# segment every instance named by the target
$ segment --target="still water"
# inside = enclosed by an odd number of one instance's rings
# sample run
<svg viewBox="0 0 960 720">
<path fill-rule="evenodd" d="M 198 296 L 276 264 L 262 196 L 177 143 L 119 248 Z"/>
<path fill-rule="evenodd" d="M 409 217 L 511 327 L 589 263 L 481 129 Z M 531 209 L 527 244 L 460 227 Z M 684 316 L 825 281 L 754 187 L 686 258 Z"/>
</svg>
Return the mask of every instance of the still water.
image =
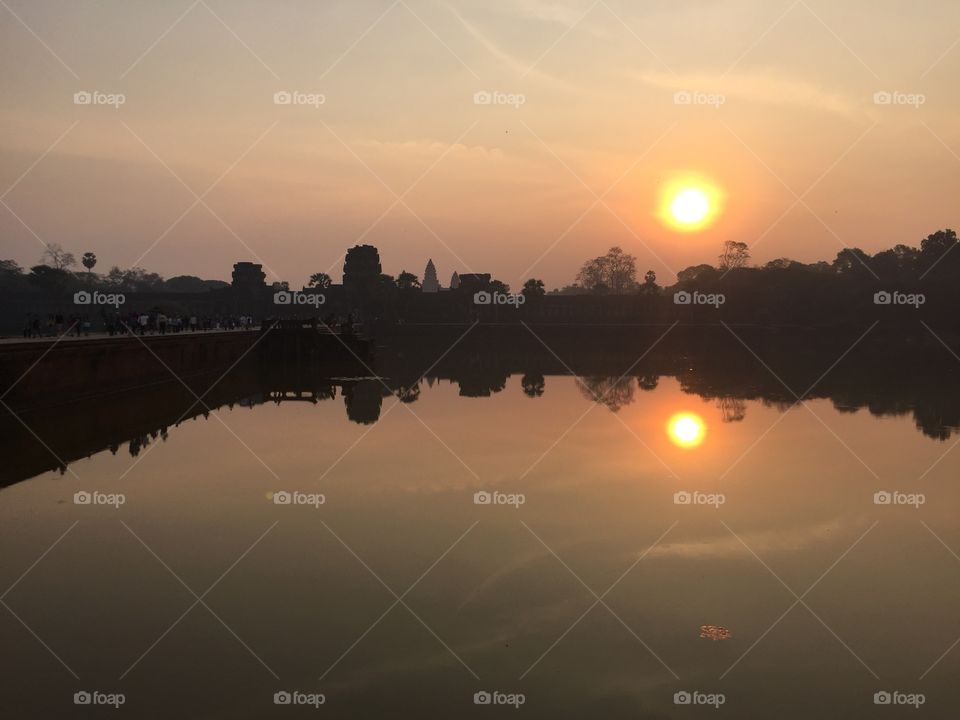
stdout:
<svg viewBox="0 0 960 720">
<path fill-rule="evenodd" d="M 960 495 L 953 442 L 920 433 L 911 417 L 840 411 L 826 398 L 789 408 L 757 400 L 711 401 L 682 390 L 677 380 L 529 378 L 513 375 L 489 397 L 462 397 L 455 382 L 421 382 L 414 403 L 384 393 L 377 422 L 350 421 L 336 380 L 334 397 L 322 401 L 236 404 L 182 423 L 130 450 L 126 444 L 0 489 L 0 642 L 4 664 L 0 685 L 4 717 L 114 717 L 113 708 L 75 706 L 75 692 L 124 695 L 116 717 L 270 718 L 290 716 L 451 718 L 488 716 L 650 718 L 686 717 L 787 718 L 948 717 L 960 701 L 956 678 L 960 668 Z M 322 705 L 276 706 L 275 692 L 299 693 L 292 702 Z M 877 692 L 890 692 L 891 706 L 875 705 Z M 92 493 L 92 504 L 75 504 L 76 492 Z"/>
</svg>

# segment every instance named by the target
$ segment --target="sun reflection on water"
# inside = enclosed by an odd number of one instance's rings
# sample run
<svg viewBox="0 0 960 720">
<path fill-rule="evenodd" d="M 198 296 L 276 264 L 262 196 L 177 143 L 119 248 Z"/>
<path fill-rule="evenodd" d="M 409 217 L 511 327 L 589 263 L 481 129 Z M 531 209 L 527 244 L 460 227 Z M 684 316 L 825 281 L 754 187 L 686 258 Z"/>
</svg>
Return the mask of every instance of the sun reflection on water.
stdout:
<svg viewBox="0 0 960 720">
<path fill-rule="evenodd" d="M 699 415 L 689 412 L 683 412 L 672 415 L 667 424 L 667 432 L 671 442 L 682 448 L 693 448 L 699 446 L 704 440 L 706 433 L 706 424 Z"/>
</svg>

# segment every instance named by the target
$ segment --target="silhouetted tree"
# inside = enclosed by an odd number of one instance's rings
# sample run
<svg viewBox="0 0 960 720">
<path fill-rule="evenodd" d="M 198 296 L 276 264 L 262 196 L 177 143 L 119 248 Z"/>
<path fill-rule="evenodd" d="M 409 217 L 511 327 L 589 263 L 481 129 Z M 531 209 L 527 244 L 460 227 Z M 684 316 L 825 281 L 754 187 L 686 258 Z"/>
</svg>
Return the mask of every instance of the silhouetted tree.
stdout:
<svg viewBox="0 0 960 720">
<path fill-rule="evenodd" d="M 349 420 L 361 424 L 373 424 L 379 419 L 382 403 L 382 386 L 379 380 L 364 380 L 354 383 L 345 383 L 342 392 Z"/>
<path fill-rule="evenodd" d="M 142 268 L 135 267 L 125 271 L 116 266 L 112 266 L 105 279 L 108 284 L 118 289 L 133 291 L 155 289 L 162 285 L 164 281 L 163 277 L 156 273 L 151 273 Z"/>
<path fill-rule="evenodd" d="M 634 396 L 634 386 L 631 377 L 626 376 L 618 378 L 607 376 L 598 376 L 596 377 L 580 377 L 576 379 L 576 383 L 582 394 L 589 399 L 604 405 L 613 412 L 617 412 L 623 407 L 633 402 Z"/>
<path fill-rule="evenodd" d="M 956 232 L 950 229 L 940 230 L 930 235 L 922 241 L 920 250 L 922 254 L 927 255 L 940 256 L 953 248 L 957 243 L 957 237 Z"/>
<path fill-rule="evenodd" d="M 409 290 L 418 289 L 421 287 L 420 282 L 416 275 L 413 274 L 404 270 L 397 277 L 397 288 L 400 290 Z"/>
<path fill-rule="evenodd" d="M 699 283 L 712 280 L 717 278 L 719 274 L 716 268 L 708 264 L 699 264 L 701 265 L 692 266 L 678 272 L 678 281 L 683 284 L 688 284 Z"/>
<path fill-rule="evenodd" d="M 0 286 L 8 287 L 18 285 L 22 283 L 24 279 L 24 275 L 23 270 L 19 264 L 12 260 L 0 260 Z"/>
<path fill-rule="evenodd" d="M 32 267 L 30 273 L 27 278 L 31 284 L 43 290 L 51 292 L 59 292 L 65 290 L 72 279 L 72 275 L 66 270 L 41 264 Z"/>
<path fill-rule="evenodd" d="M 773 260 L 770 261 L 763 266 L 765 270 L 784 270 L 795 269 L 804 267 L 802 263 L 784 257 Z"/>
<path fill-rule="evenodd" d="M 728 240 L 724 244 L 723 250 L 719 258 L 719 267 L 723 270 L 727 270 L 746 267 L 750 257 L 749 248 L 746 243 Z"/>
<path fill-rule="evenodd" d="M 650 295 L 655 295 L 660 291 L 656 281 L 656 273 L 652 270 L 648 270 L 645 274 L 643 283 L 640 289 L 643 294 Z"/>
<path fill-rule="evenodd" d="M 58 270 L 67 270 L 77 264 L 73 253 L 66 251 L 59 244 L 54 243 L 47 244 L 41 258 L 41 263 L 45 264 Z"/>
<path fill-rule="evenodd" d="M 858 248 L 846 248 L 838 253 L 833 263 L 833 267 L 835 271 L 841 274 L 853 274 L 870 273 L 870 268 L 869 263 L 870 257 L 867 253 Z"/>
<path fill-rule="evenodd" d="M 507 294 L 511 291 L 509 285 L 499 280 L 491 280 L 489 284 L 490 292 L 494 293 Z"/>
<path fill-rule="evenodd" d="M 92 278 L 92 271 L 93 267 L 97 264 L 97 259 L 96 255 L 92 252 L 85 252 L 83 256 L 81 261 L 83 266 L 87 269 L 88 273 L 88 280 Z"/>
<path fill-rule="evenodd" d="M 527 397 L 534 398 L 542 396 L 545 389 L 545 381 L 544 376 L 540 373 L 525 373 L 522 378 L 521 383 L 523 392 Z"/>
<path fill-rule="evenodd" d="M 609 250 L 606 256 L 607 274 L 606 283 L 613 294 L 621 294 L 627 291 L 636 281 L 636 257 L 625 253 L 620 247 L 615 246 Z"/>
<path fill-rule="evenodd" d="M 328 273 L 320 272 L 311 275 L 307 286 L 313 288 L 326 289 L 330 287 L 332 283 L 332 279 Z"/>
<path fill-rule="evenodd" d="M 597 292 L 611 292 L 615 294 L 622 294 L 634 286 L 636 282 L 636 257 L 625 253 L 619 246 L 614 246 L 604 255 L 585 262 L 578 273 L 576 280 L 578 284 L 589 290 Z"/>
<path fill-rule="evenodd" d="M 543 297 L 545 293 L 545 286 L 542 280 L 530 278 L 524 283 L 522 292 L 527 300 Z"/>
<path fill-rule="evenodd" d="M 746 405 L 744 401 L 737 398 L 725 397 L 718 399 L 717 404 L 722 414 L 722 422 L 726 423 L 739 422 L 745 418 L 746 410 Z"/>
<path fill-rule="evenodd" d="M 642 391 L 651 391 L 657 389 L 659 382 L 659 377 L 653 374 L 649 374 L 638 377 L 638 385 Z"/>
<path fill-rule="evenodd" d="M 421 391 L 419 383 L 415 383 L 411 386 L 403 386 L 398 389 L 397 396 L 400 401 L 404 403 L 413 403 L 419 398 Z"/>
</svg>

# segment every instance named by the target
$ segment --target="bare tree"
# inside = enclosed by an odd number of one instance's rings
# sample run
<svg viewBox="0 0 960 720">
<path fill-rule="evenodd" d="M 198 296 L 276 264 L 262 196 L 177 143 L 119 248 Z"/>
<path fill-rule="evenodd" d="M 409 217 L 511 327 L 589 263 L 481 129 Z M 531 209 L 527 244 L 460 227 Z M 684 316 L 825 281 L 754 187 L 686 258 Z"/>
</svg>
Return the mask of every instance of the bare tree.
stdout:
<svg viewBox="0 0 960 720">
<path fill-rule="evenodd" d="M 620 247 L 616 246 L 610 249 L 606 256 L 608 276 L 607 285 L 614 294 L 621 294 L 632 287 L 636 281 L 636 258 L 632 255 L 626 254 Z"/>
<path fill-rule="evenodd" d="M 615 246 L 610 249 L 607 254 L 585 262 L 578 274 L 576 280 L 582 287 L 592 290 L 606 289 L 615 294 L 622 294 L 634 286 L 636 281 L 636 257 L 625 253 L 620 247 Z"/>
<path fill-rule="evenodd" d="M 58 243 L 48 244 L 41 257 L 41 263 L 59 270 L 66 270 L 76 265 L 76 260 L 74 254 L 63 249 Z"/>
<path fill-rule="evenodd" d="M 719 267 L 723 270 L 727 270 L 745 267 L 750 259 L 749 247 L 746 243 L 728 240 L 724 243 L 724 247 L 719 259 Z"/>
</svg>

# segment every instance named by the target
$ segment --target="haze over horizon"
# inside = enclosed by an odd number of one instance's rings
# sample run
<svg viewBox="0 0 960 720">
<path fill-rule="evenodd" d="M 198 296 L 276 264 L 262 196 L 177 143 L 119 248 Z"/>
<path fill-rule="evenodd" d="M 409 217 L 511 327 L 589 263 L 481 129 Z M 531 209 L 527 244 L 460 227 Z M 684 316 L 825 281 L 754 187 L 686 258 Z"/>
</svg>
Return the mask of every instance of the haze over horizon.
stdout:
<svg viewBox="0 0 960 720">
<path fill-rule="evenodd" d="M 527 277 L 541 277 L 550 288 L 570 284 L 583 261 L 618 245 L 666 282 L 686 266 L 714 261 L 726 239 L 747 242 L 757 263 L 785 256 L 804 262 L 832 259 L 846 245 L 873 253 L 900 243 L 915 245 L 938 228 L 956 227 L 960 166 L 960 103 L 954 79 L 960 68 L 960 4 L 946 0 L 827 3 L 823 0 L 730 0 L 643 4 L 605 0 L 400 1 L 329 4 L 176 0 L 170 3 L 5 0 L 0 9 L 3 107 L 0 111 L 0 225 L 6 257 L 28 267 L 37 263 L 45 242 L 98 254 L 97 272 L 135 264 L 162 274 L 227 279 L 235 260 L 262 262 L 269 277 L 300 286 L 314 271 L 339 276 L 345 249 L 362 242 L 378 246 L 385 273 L 422 272 L 431 257 L 445 286 L 452 272 L 488 272 L 517 288 Z M 692 175 L 719 188 L 724 200 L 712 223 L 697 233 L 680 233 L 659 218 L 662 189 L 677 178 Z M 121 106 L 74 104 L 77 92 L 123 93 Z M 322 104 L 275 104 L 275 92 L 323 95 Z M 477 92 L 501 93 L 489 104 L 475 103 Z"/>
</svg>

